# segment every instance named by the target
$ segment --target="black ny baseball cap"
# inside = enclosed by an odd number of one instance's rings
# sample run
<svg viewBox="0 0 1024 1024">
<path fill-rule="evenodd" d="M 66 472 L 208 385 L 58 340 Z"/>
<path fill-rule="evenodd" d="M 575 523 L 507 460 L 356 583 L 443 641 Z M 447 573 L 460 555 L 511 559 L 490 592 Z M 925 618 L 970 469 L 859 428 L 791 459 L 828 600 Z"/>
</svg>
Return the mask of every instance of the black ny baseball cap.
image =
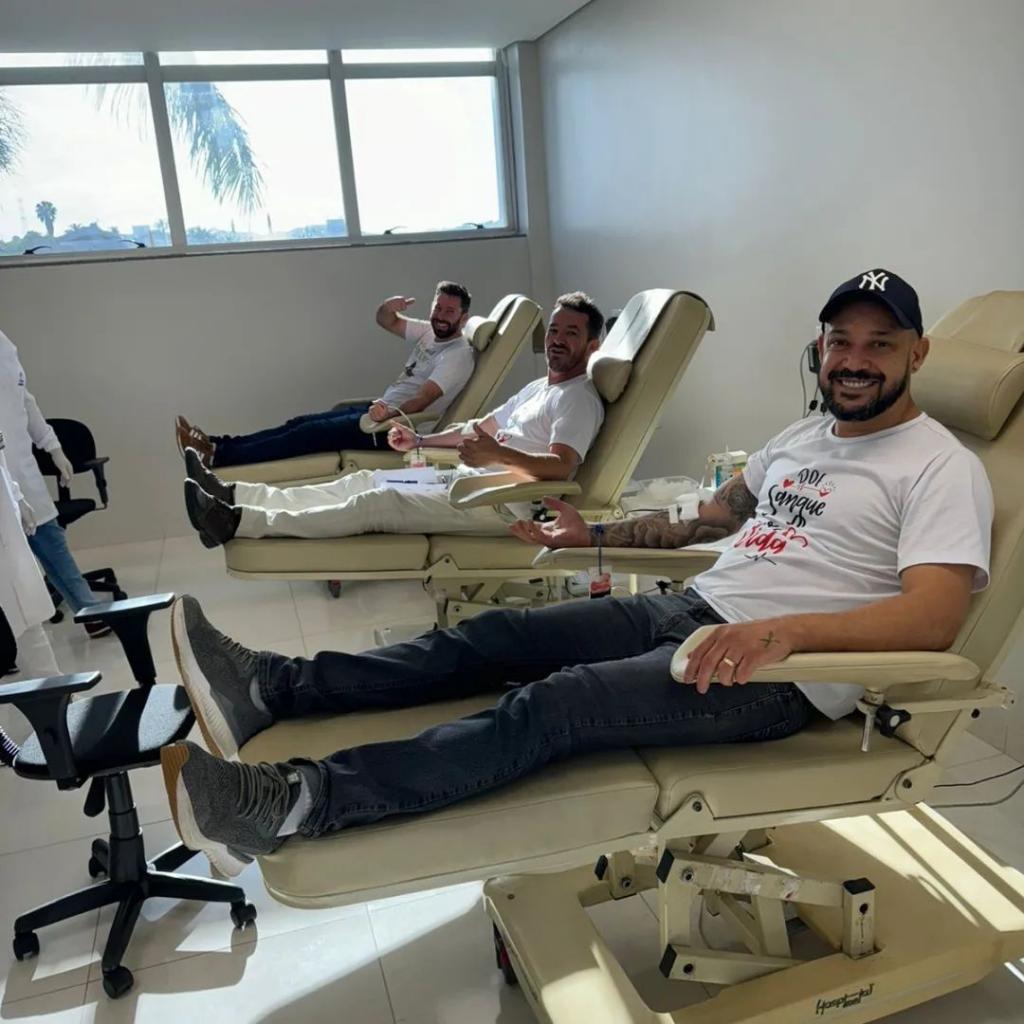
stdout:
<svg viewBox="0 0 1024 1024">
<path fill-rule="evenodd" d="M 819 315 L 820 322 L 826 323 L 847 304 L 854 301 L 874 301 L 884 306 L 893 314 L 902 327 L 915 330 L 920 337 L 924 334 L 921 311 L 917 294 L 913 287 L 895 273 L 880 268 L 867 271 L 846 281 L 835 289 Z"/>
</svg>

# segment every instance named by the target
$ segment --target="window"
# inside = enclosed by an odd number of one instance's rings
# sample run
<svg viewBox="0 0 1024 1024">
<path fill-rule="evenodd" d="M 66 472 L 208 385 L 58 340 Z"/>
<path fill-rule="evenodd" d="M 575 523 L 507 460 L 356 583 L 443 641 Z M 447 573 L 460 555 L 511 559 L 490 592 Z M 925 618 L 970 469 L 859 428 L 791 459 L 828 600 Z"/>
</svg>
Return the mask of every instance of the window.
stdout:
<svg viewBox="0 0 1024 1024">
<path fill-rule="evenodd" d="M 11 86 L 0 88 L 0 255 L 19 255 L 29 251 L 45 254 L 166 246 L 170 243 L 162 185 L 145 85 L 128 83 L 110 87 L 87 85 Z"/>
<path fill-rule="evenodd" d="M 293 246 L 328 242 L 389 241 L 391 236 L 440 237 L 508 231 L 512 191 L 505 137 L 502 67 L 493 48 L 393 50 L 183 51 L 156 53 L 0 53 L 0 258 L 35 259 L 99 252 L 138 255 L 155 248 L 179 252 L 210 246 Z"/>
<path fill-rule="evenodd" d="M 342 51 L 342 60 L 348 64 L 377 64 L 422 63 L 434 62 L 439 63 L 489 63 L 495 61 L 494 49 L 482 48 L 435 48 L 433 49 L 351 49 Z"/>
<path fill-rule="evenodd" d="M 491 78 L 351 79 L 346 85 L 356 183 L 362 229 L 369 234 L 443 231 L 504 224 L 496 161 L 495 110 L 495 82 Z"/>
<path fill-rule="evenodd" d="M 192 244 L 337 237 L 346 233 L 330 92 L 328 81 L 245 82 L 198 82 L 168 83 L 165 87 L 188 242 Z"/>
<path fill-rule="evenodd" d="M 327 64 L 327 53 L 323 50 L 312 50 L 244 51 L 185 51 L 161 52 L 159 56 L 162 65 L 194 65 L 199 64 L 222 65 L 269 64 Z"/>
</svg>

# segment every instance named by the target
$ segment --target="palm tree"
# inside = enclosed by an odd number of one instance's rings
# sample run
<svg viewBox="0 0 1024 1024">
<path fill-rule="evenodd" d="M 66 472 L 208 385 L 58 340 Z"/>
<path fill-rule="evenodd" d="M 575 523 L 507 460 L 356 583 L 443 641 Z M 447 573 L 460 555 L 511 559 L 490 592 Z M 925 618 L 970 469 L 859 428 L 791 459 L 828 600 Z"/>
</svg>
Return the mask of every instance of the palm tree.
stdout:
<svg viewBox="0 0 1024 1024">
<path fill-rule="evenodd" d="M 38 219 L 45 225 L 48 237 L 53 238 L 54 234 L 54 224 L 57 214 L 57 208 L 52 202 L 46 201 L 42 201 L 36 204 L 35 211 Z"/>
<path fill-rule="evenodd" d="M 241 213 L 249 214 L 262 207 L 264 180 L 243 120 L 213 82 L 167 83 L 165 90 L 171 128 L 187 146 L 193 168 L 218 202 L 232 202 Z M 147 92 L 131 84 L 93 86 L 98 106 L 107 105 L 112 112 L 137 127 L 148 126 L 149 109 Z M 0 175 L 11 170 L 26 140 L 21 114 L 10 94 L 0 87 Z M 82 63 L 110 65 L 124 62 L 121 55 L 99 54 L 83 59 Z"/>
</svg>

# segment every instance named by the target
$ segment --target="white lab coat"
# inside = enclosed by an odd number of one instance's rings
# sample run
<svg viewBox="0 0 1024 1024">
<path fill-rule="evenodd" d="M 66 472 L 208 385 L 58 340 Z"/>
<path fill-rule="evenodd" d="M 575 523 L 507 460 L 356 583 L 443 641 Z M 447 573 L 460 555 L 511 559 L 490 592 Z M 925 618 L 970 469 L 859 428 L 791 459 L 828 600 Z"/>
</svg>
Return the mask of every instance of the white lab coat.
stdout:
<svg viewBox="0 0 1024 1024">
<path fill-rule="evenodd" d="M 0 434 L 0 603 L 15 638 L 20 637 L 26 630 L 47 620 L 53 613 L 53 605 L 37 563 L 30 550 L 23 529 L 18 505 L 20 490 L 8 471 L 4 447 L 4 435 Z"/>
<path fill-rule="evenodd" d="M 48 452 L 59 449 L 61 444 L 41 413 L 34 397 L 27 389 L 25 374 L 18 357 L 17 348 L 0 330 L 0 431 L 5 435 L 8 472 L 33 510 L 37 524 L 41 525 L 57 517 L 57 510 L 32 452 L 33 444 Z"/>
</svg>

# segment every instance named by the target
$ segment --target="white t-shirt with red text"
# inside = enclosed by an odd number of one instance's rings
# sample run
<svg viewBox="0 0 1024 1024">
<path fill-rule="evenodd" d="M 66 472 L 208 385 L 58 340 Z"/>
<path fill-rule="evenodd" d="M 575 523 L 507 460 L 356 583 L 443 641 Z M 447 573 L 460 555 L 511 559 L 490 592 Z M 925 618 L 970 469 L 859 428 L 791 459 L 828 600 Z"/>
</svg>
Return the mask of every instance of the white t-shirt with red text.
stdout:
<svg viewBox="0 0 1024 1024">
<path fill-rule="evenodd" d="M 923 413 L 909 422 L 861 437 L 836 437 L 833 417 L 812 416 L 792 424 L 751 457 L 743 474 L 748 488 L 758 499 L 756 513 L 715 565 L 693 581 L 697 591 L 727 622 L 741 622 L 789 614 L 845 611 L 901 593 L 900 574 L 910 566 L 922 564 L 963 564 L 975 567 L 974 592 L 987 587 L 993 505 L 992 490 L 981 461 L 940 424 Z M 832 719 L 852 712 L 863 688 L 852 685 L 809 684 L 801 687 L 813 704 Z"/>
</svg>

